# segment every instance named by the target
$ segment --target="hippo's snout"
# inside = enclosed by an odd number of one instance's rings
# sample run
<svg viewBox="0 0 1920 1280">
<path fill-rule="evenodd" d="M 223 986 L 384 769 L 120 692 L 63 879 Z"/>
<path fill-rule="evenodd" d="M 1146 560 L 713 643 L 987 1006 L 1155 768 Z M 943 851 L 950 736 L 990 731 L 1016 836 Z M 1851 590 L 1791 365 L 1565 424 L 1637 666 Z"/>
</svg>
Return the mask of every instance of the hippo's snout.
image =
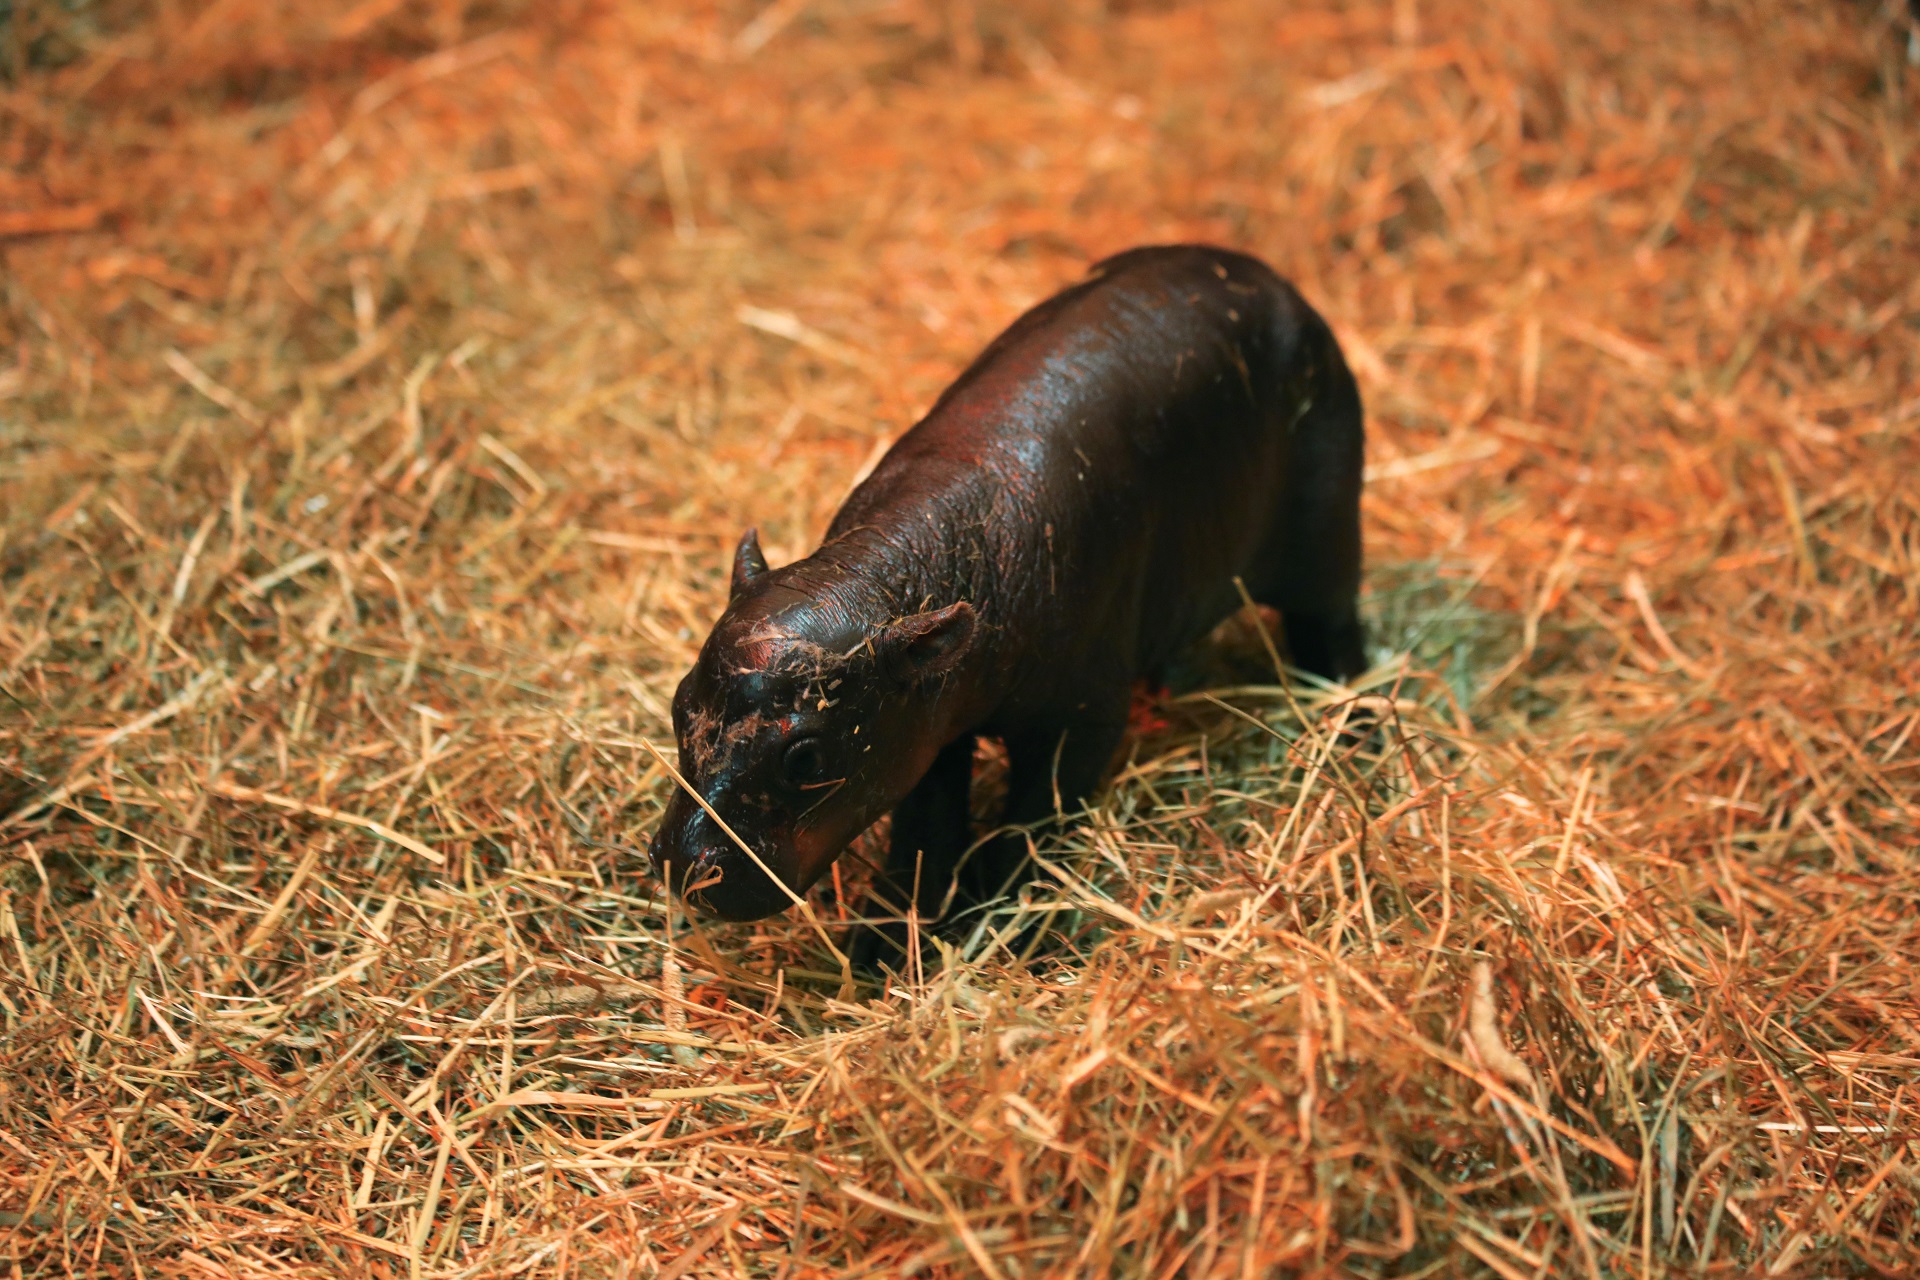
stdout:
<svg viewBox="0 0 1920 1280">
<path fill-rule="evenodd" d="M 778 913 L 791 905 L 793 899 L 771 878 L 736 850 L 715 852 L 711 858 L 696 865 L 683 895 L 686 900 L 699 906 L 709 914 L 731 921 L 751 921 Z"/>
<path fill-rule="evenodd" d="M 792 905 L 792 898 L 756 861 L 732 842 L 701 809 L 681 794 L 671 801 L 652 846 L 651 856 L 674 894 L 708 914 L 731 921 L 749 921 L 775 914 Z M 762 851 L 759 859 L 777 870 L 780 861 Z"/>
</svg>

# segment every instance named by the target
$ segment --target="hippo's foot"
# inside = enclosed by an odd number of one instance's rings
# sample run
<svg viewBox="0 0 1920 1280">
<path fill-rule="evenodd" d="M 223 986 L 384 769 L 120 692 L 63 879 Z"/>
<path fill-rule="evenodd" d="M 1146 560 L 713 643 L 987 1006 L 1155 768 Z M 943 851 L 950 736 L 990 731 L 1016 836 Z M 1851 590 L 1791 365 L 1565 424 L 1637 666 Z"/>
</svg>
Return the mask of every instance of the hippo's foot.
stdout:
<svg viewBox="0 0 1920 1280">
<path fill-rule="evenodd" d="M 888 971 L 906 977 L 915 973 L 915 952 L 920 975 L 931 976 L 943 966 L 945 951 L 958 946 L 972 933 L 976 921 L 970 912 L 963 919 L 919 926 L 917 940 L 913 925 L 896 917 L 853 926 L 843 944 L 856 976 L 878 981 Z M 1025 963 L 1059 955 L 1071 949 L 1064 936 L 1054 926 L 1050 913 L 1018 919 L 996 931 L 998 943 L 987 954 L 996 963 Z M 945 949 L 936 942 L 949 944 Z"/>
<path fill-rule="evenodd" d="M 846 936 L 844 947 L 856 976 L 879 981 L 885 971 L 906 974 L 911 967 L 913 928 L 906 920 L 890 919 L 855 925 Z M 938 963 L 938 951 L 923 945 L 921 952 L 922 963 Z"/>
<path fill-rule="evenodd" d="M 1059 948 L 1050 912 L 1001 911 L 1035 875 L 1034 846 L 1062 828 L 1061 812 L 1078 813 L 1119 740 L 1126 719 L 1117 713 L 1109 720 L 1010 744 L 1008 824 L 992 837 L 967 847 L 954 843 L 943 849 L 932 838 L 900 840 L 902 808 L 895 813 L 896 848 L 886 870 L 871 888 L 859 923 L 847 938 L 852 967 L 870 978 L 887 969 L 904 976 L 933 974 L 941 967 L 944 950 L 935 940 L 959 945 L 984 924 L 996 942 L 981 954 L 988 963 L 1022 962 Z M 940 856 L 911 862 L 902 852 L 932 846 Z M 910 923 L 899 904 L 910 901 L 922 904 Z M 966 826 L 953 821 L 943 831 L 966 833 Z M 1131 686 L 1119 685 L 1121 698 Z"/>
<path fill-rule="evenodd" d="M 1045 914 L 1018 924 L 1012 931 L 1001 936 L 1000 943 L 1008 963 L 1028 964 L 1068 954 L 1072 949 L 1065 934 L 1056 928 L 1053 915 Z"/>
<path fill-rule="evenodd" d="M 944 952 L 935 939 L 953 946 L 962 941 L 967 927 L 962 924 L 922 924 L 917 927 L 897 917 L 879 918 L 855 926 L 847 933 L 843 946 L 856 976 L 878 982 L 886 971 L 905 977 L 934 975 L 944 964 Z"/>
</svg>

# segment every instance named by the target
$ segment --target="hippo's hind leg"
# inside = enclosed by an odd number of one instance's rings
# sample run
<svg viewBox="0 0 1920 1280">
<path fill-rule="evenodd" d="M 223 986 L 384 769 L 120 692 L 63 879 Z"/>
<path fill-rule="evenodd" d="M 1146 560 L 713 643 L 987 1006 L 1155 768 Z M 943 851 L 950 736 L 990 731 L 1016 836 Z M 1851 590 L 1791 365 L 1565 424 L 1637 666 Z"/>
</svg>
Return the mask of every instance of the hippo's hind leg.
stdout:
<svg viewBox="0 0 1920 1280">
<path fill-rule="evenodd" d="M 1287 479 L 1275 524 L 1247 581 L 1250 595 L 1281 612 L 1292 660 L 1298 667 L 1328 679 L 1347 680 L 1366 671 L 1365 633 L 1357 610 L 1362 560 L 1360 505 L 1364 460 L 1362 407 L 1356 385 L 1329 333 L 1320 325 L 1317 375 L 1313 378 L 1315 401 L 1291 429 Z"/>
<path fill-rule="evenodd" d="M 1351 612 L 1343 618 L 1329 619 L 1321 616 L 1300 614 L 1283 610 L 1282 617 L 1292 661 L 1301 669 L 1328 680 L 1343 681 L 1366 671 L 1364 627 L 1356 613 Z"/>
<path fill-rule="evenodd" d="M 944 748 L 918 784 L 893 811 L 888 862 L 873 883 L 860 914 L 867 922 L 855 927 L 850 940 L 850 958 L 856 968 L 871 974 L 883 966 L 904 970 L 910 934 L 909 909 L 923 921 L 937 920 L 952 890 L 956 868 L 970 843 L 970 786 L 975 736 L 968 732 Z"/>
</svg>

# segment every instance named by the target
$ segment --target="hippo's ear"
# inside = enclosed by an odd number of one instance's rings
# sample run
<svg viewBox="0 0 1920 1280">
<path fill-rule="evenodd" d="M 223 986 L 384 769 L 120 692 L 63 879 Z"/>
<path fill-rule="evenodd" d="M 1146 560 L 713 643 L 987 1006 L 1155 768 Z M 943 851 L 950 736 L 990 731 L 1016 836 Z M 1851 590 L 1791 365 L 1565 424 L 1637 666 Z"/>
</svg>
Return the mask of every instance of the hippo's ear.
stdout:
<svg viewBox="0 0 1920 1280">
<path fill-rule="evenodd" d="M 876 649 L 888 669 L 904 681 L 915 682 L 945 674 L 959 662 L 972 644 L 976 628 L 976 613 L 969 603 L 961 601 L 941 609 L 913 615 L 891 624 L 876 641 Z"/>
<path fill-rule="evenodd" d="M 768 565 L 760 546 L 756 528 L 749 528 L 742 536 L 735 551 L 730 578 L 730 598 L 737 596 L 757 578 L 768 571 Z"/>
</svg>

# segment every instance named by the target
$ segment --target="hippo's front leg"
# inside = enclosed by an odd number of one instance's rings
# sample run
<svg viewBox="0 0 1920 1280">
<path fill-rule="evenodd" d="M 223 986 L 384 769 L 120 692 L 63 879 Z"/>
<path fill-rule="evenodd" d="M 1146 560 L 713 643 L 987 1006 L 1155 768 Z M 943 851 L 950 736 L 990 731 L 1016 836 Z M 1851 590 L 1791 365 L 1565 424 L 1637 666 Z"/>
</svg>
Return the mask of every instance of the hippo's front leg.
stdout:
<svg viewBox="0 0 1920 1280">
<path fill-rule="evenodd" d="M 971 840 L 970 797 L 974 735 L 967 732 L 943 749 L 922 779 L 893 811 L 888 863 L 872 884 L 851 939 L 850 960 L 862 972 L 875 973 L 881 966 L 904 970 L 908 951 L 910 902 L 919 920 L 930 924 L 939 918 L 952 896 L 955 872 Z"/>
<path fill-rule="evenodd" d="M 956 900 L 947 917 L 1013 894 L 1035 874 L 1031 848 L 1084 809 L 1097 790 L 1126 729 L 1125 709 L 1131 686 L 1124 686 L 1112 709 L 1091 716 L 1081 715 L 1059 727 L 1010 737 L 1007 742 L 1009 761 L 1007 800 L 1002 822 L 1010 828 L 976 848 L 959 873 Z"/>
</svg>

